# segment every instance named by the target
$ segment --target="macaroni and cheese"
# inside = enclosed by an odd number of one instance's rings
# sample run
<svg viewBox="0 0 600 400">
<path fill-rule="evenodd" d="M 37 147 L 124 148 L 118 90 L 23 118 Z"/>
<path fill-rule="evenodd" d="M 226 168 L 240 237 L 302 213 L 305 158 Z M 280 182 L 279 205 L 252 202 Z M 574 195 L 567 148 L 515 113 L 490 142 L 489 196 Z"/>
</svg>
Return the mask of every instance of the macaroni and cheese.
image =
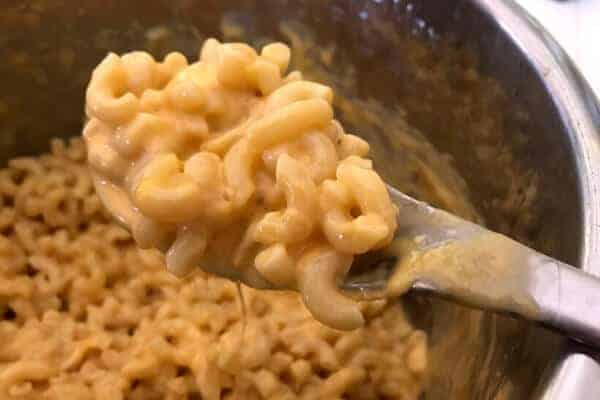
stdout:
<svg viewBox="0 0 600 400">
<path fill-rule="evenodd" d="M 164 256 L 155 250 L 140 250 L 127 231 L 115 224 L 98 200 L 86 162 L 84 142 L 76 138 L 69 146 L 58 140 L 52 143 L 52 154 L 11 160 L 0 172 L 0 344 L 0 400 L 246 400 L 393 399 L 416 400 L 422 390 L 427 362 L 427 341 L 425 333 L 412 327 L 399 301 L 372 303 L 365 308 L 366 326 L 347 333 L 325 327 L 310 317 L 296 293 L 242 288 L 245 314 L 234 283 L 200 271 L 186 279 L 178 279 L 164 269 Z"/>
<path fill-rule="evenodd" d="M 328 86 L 305 80 L 299 71 L 287 72 L 290 56 L 290 49 L 282 43 L 267 44 L 259 53 L 243 43 L 222 43 L 210 38 L 203 44 L 198 61 L 190 64 L 182 54 L 172 53 L 159 63 L 145 52 L 108 55 L 95 70 L 87 90 L 86 113 L 89 119 L 83 132 L 88 148 L 88 159 L 98 194 L 111 213 L 130 230 L 140 248 L 157 248 L 165 253 L 168 270 L 181 277 L 199 266 L 206 271 L 256 287 L 298 290 L 310 312 L 320 321 L 334 328 L 348 330 L 363 326 L 364 319 L 358 304 L 341 294 L 336 285 L 352 265 L 353 256 L 389 245 L 396 228 L 396 210 L 390 200 L 385 185 L 366 156 L 370 147 L 364 140 L 347 133 L 335 119 L 332 106 L 333 92 Z"/>
</svg>

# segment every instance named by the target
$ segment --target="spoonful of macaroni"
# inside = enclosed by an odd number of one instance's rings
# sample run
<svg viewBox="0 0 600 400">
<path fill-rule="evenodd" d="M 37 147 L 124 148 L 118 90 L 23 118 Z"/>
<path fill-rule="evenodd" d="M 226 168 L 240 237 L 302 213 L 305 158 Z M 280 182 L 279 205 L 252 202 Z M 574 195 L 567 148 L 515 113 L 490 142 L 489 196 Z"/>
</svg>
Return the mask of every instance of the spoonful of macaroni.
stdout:
<svg viewBox="0 0 600 400">
<path fill-rule="evenodd" d="M 298 290 L 314 316 L 325 324 L 341 329 L 355 329 L 364 323 L 359 305 L 337 289 L 337 283 L 348 271 L 355 255 L 382 248 L 391 243 L 396 227 L 396 212 L 385 185 L 366 157 L 370 147 L 364 140 L 347 133 L 334 118 L 331 87 L 304 80 L 300 71 L 286 72 L 290 58 L 290 48 L 278 42 L 264 46 L 259 53 L 241 42 L 224 44 L 210 38 L 203 45 L 197 62 L 191 63 L 180 53 L 171 53 L 160 63 L 144 52 L 134 52 L 119 56 L 110 53 L 94 71 L 86 93 L 87 122 L 83 132 L 88 148 L 88 160 L 99 196 L 111 214 L 130 231 L 140 248 L 156 248 L 164 252 L 168 270 L 181 277 L 198 268 L 254 287 Z"/>
<path fill-rule="evenodd" d="M 510 311 L 541 320 L 539 299 L 524 294 L 530 287 L 520 279 L 525 268 L 535 264 L 527 258 L 532 251 L 498 235 L 421 204 L 387 188 L 368 159 L 369 143 L 347 132 L 334 117 L 332 88 L 304 79 L 300 71 L 287 72 L 290 56 L 289 47 L 278 42 L 264 46 L 260 52 L 243 43 L 221 43 L 212 38 L 204 42 L 197 61 L 190 63 L 181 53 L 171 53 L 158 63 L 148 53 L 109 54 L 94 71 L 86 93 L 87 122 L 83 132 L 88 148 L 88 159 L 98 194 L 110 213 L 131 232 L 140 248 L 155 248 L 164 252 L 168 270 L 181 277 L 198 268 L 261 289 L 298 290 L 314 318 L 332 327 L 349 331 L 365 323 L 355 293 L 366 299 L 372 295 L 397 295 L 415 286 L 441 292 L 477 305 Z M 398 261 L 391 278 L 374 282 L 344 281 L 356 256 L 383 249 Z M 563 270 L 591 285 L 599 283 L 556 261 L 543 258 L 557 280 Z M 511 269 L 513 262 L 523 264 Z"/>
</svg>

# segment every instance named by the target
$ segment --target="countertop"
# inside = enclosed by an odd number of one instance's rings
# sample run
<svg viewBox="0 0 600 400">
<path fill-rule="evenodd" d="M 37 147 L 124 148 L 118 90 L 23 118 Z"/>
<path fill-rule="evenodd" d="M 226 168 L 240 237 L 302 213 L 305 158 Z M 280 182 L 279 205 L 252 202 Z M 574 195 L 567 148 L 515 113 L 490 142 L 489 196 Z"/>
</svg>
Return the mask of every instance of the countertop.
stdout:
<svg viewBox="0 0 600 400">
<path fill-rule="evenodd" d="M 597 94 L 600 98 L 600 0 L 516 0 L 544 25 L 549 32 L 553 35 L 571 57 Z"/>
</svg>

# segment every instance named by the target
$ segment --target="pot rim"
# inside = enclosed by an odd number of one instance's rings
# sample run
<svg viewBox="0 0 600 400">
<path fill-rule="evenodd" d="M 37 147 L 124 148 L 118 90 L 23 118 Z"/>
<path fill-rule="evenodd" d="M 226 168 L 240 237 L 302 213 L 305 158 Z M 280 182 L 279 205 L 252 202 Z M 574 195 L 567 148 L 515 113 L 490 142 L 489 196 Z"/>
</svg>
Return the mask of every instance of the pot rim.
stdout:
<svg viewBox="0 0 600 400">
<path fill-rule="evenodd" d="M 582 240 L 579 251 L 579 266 L 586 272 L 600 276 L 600 212 L 600 103 L 587 82 L 562 48 L 543 26 L 523 8 L 513 0 L 472 0 L 482 10 L 489 15 L 516 45 L 543 81 L 546 89 L 551 96 L 564 126 L 575 161 L 581 200 Z M 557 362 L 551 371 L 539 384 L 535 398 L 547 400 L 578 399 L 587 399 L 595 393 L 600 394 L 600 357 L 594 356 L 588 351 L 574 344 L 566 343 Z"/>
</svg>

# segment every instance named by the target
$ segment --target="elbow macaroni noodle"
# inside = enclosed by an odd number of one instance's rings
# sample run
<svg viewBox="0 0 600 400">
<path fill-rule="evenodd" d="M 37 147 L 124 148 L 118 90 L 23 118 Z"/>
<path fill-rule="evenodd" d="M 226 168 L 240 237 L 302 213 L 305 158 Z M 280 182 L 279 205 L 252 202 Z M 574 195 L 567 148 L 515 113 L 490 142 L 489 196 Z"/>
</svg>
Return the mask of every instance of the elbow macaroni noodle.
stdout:
<svg viewBox="0 0 600 400">
<path fill-rule="evenodd" d="M 333 92 L 328 86 L 304 80 L 299 72 L 286 73 L 290 58 L 290 48 L 280 43 L 266 44 L 259 53 L 243 43 L 222 43 L 210 38 L 204 43 L 198 61 L 191 64 L 180 53 L 171 53 L 160 63 L 144 52 L 107 56 L 94 72 L 86 94 L 87 123 L 84 132 L 97 191 L 109 210 L 129 229 L 140 247 L 160 249 L 166 253 L 167 269 L 181 277 L 197 267 L 261 288 L 277 288 L 299 290 L 310 312 L 325 324 L 341 329 L 355 329 L 364 323 L 359 305 L 340 294 L 335 283 L 347 273 L 354 256 L 389 244 L 396 228 L 396 210 L 389 198 L 385 185 L 366 158 L 370 146 L 362 139 L 346 133 L 335 119 L 332 106 Z"/>
</svg>

